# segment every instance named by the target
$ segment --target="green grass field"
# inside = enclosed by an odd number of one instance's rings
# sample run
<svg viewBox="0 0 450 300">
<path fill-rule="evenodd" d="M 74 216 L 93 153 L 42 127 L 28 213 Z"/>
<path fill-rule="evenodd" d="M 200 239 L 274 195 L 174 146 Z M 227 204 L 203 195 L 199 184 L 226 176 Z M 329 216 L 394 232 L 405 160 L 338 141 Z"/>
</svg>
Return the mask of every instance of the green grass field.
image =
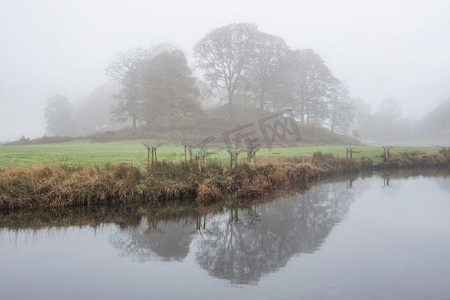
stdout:
<svg viewBox="0 0 450 300">
<path fill-rule="evenodd" d="M 141 166 L 145 166 L 147 162 L 147 150 L 143 145 L 143 141 L 129 141 L 102 143 L 94 143 L 87 141 L 80 141 L 57 144 L 52 144 L 21 146 L 0 146 L 0 168 L 15 167 L 26 167 L 52 165 L 91 166 L 96 165 L 101 166 L 107 164 L 127 163 Z M 310 156 L 315 152 L 319 151 L 341 157 L 346 157 L 345 146 L 301 146 L 297 147 L 264 149 L 257 152 L 256 159 L 264 160 L 274 158 Z M 165 144 L 157 148 L 158 161 L 184 161 L 184 146 Z M 364 156 L 372 158 L 376 162 L 381 160 L 380 155 L 384 149 L 374 146 L 351 147 L 355 150 L 353 157 L 357 159 Z M 429 154 L 438 153 L 439 147 L 391 147 L 391 152 L 421 151 Z M 214 159 L 226 163 L 229 156 L 225 150 L 211 149 L 212 154 L 207 159 Z M 246 153 L 240 155 L 240 160 L 245 161 Z"/>
</svg>

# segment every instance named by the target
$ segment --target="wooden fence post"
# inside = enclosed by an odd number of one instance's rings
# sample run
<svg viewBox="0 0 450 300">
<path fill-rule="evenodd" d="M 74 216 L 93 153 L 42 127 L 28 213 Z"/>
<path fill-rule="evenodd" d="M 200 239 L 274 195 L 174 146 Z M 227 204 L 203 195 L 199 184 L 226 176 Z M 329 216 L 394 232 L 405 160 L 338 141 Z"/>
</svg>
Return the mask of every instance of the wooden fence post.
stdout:
<svg viewBox="0 0 450 300">
<path fill-rule="evenodd" d="M 151 161 L 153 165 L 154 159 L 154 149 L 152 146 L 151 151 Z"/>
<path fill-rule="evenodd" d="M 230 169 L 234 168 L 233 167 L 233 152 L 232 151 L 228 152 L 230 153 Z"/>
</svg>

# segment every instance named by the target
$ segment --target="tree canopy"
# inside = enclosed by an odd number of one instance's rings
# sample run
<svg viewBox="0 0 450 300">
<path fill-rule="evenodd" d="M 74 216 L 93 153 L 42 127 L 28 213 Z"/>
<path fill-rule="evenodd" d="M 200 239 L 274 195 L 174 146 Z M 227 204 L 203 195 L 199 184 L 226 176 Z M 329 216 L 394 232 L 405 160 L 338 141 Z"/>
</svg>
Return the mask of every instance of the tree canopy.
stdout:
<svg viewBox="0 0 450 300">
<path fill-rule="evenodd" d="M 203 110 L 197 100 L 199 92 L 195 85 L 195 79 L 192 75 L 184 55 L 181 51 L 177 50 L 170 52 L 163 52 L 152 59 L 149 63 L 145 72 L 144 78 L 145 98 L 143 102 L 142 118 L 149 125 L 162 127 L 174 125 L 181 126 L 192 122 L 196 118 L 204 114 Z"/>
<path fill-rule="evenodd" d="M 113 118 L 117 121 L 122 122 L 131 119 L 133 128 L 136 128 L 142 101 L 142 77 L 145 59 L 146 60 L 149 54 L 148 51 L 141 48 L 137 48 L 126 52 L 121 52 L 116 55 L 116 60 L 107 67 L 106 73 L 111 79 L 117 81 L 121 84 L 122 88 L 116 96 L 119 100 L 119 103 L 113 108 Z"/>
<path fill-rule="evenodd" d="M 329 98 L 329 91 L 335 79 L 329 69 L 319 55 L 309 48 L 304 50 L 296 50 L 291 53 L 291 58 L 290 63 L 293 88 L 292 108 L 297 114 L 302 122 L 314 120 L 319 121 L 326 119 L 328 111 L 327 102 Z"/>
<path fill-rule="evenodd" d="M 227 115 L 234 118 L 223 119 L 224 124 L 240 118 L 248 118 L 249 113 L 239 114 L 239 109 L 243 112 L 252 111 L 254 116 L 260 117 L 286 109 L 291 109 L 295 119 L 305 123 L 329 124 L 331 130 L 344 134 L 355 127 L 351 124 L 355 117 L 358 127 L 367 117 L 360 118 L 356 103 L 350 96 L 349 88 L 333 75 L 331 71 L 319 55 L 311 49 L 299 49 L 291 50 L 282 37 L 260 31 L 255 24 L 241 23 L 233 23 L 210 31 L 196 43 L 193 49 L 193 58 L 203 80 L 197 81 L 191 72 L 183 52 L 168 44 L 161 44 L 147 49 L 137 48 L 117 54 L 115 59 L 106 69 L 107 76 L 121 86 L 115 96 L 118 100 L 112 110 L 112 119 L 117 123 L 130 121 L 133 128 L 137 127 L 139 123 L 156 128 L 183 126 L 197 122 L 206 114 L 197 99 L 216 100 L 225 100 L 226 106 L 215 108 L 216 116 Z M 95 113 L 90 112 L 90 125 L 82 127 L 82 132 L 88 132 L 92 127 L 113 128 L 104 118 L 96 120 Z M 109 94 L 87 98 L 104 98 L 102 105 L 109 106 Z M 48 125 L 49 132 L 57 132 L 64 127 Z M 46 114 L 47 121 L 53 118 L 50 109 Z M 73 112 L 63 113 L 63 106 L 59 108 L 60 114 L 68 115 Z M 66 117 L 66 122 L 70 121 L 71 117 Z M 88 120 L 83 115 L 80 119 Z M 48 105 L 55 108 L 56 104 Z"/>
<path fill-rule="evenodd" d="M 243 72 L 250 59 L 251 54 L 254 50 L 255 46 L 257 31 L 256 25 L 243 23 L 235 23 L 212 30 L 194 46 L 194 57 L 196 60 L 197 66 L 204 70 L 204 79 L 214 88 L 222 88 L 226 90 L 227 100 L 229 107 L 229 115 L 232 116 L 232 109 L 233 99 L 237 90 L 243 81 Z"/>
<path fill-rule="evenodd" d="M 352 118 L 349 107 L 351 106 L 348 88 L 340 86 L 335 83 L 340 82 L 332 73 L 320 56 L 311 49 L 301 49 L 291 50 L 283 39 L 278 36 L 259 31 L 254 24 L 236 23 L 215 29 L 206 34 L 194 47 L 194 57 L 197 65 L 203 72 L 203 78 L 219 98 L 220 92 L 225 90 L 228 107 L 228 115 L 232 115 L 233 103 L 237 100 L 259 108 L 260 112 L 287 109 L 292 109 L 296 118 L 303 122 L 315 122 L 320 123 L 329 120 L 333 130 L 344 132 L 349 129 Z"/>
<path fill-rule="evenodd" d="M 330 95 L 328 108 L 330 124 L 330 128 L 332 132 L 346 133 L 350 127 L 353 121 L 354 116 L 353 101 L 349 94 L 348 88 L 345 84 L 338 80 L 336 80 L 331 90 Z"/>
<path fill-rule="evenodd" d="M 244 87 L 250 99 L 254 101 L 261 111 L 276 106 L 276 103 L 282 95 L 282 91 L 288 89 L 285 79 L 283 76 L 287 66 L 287 59 L 289 50 L 284 40 L 280 37 L 262 32 L 257 32 L 253 51 L 246 66 L 244 74 L 244 79 L 247 83 Z"/>
</svg>

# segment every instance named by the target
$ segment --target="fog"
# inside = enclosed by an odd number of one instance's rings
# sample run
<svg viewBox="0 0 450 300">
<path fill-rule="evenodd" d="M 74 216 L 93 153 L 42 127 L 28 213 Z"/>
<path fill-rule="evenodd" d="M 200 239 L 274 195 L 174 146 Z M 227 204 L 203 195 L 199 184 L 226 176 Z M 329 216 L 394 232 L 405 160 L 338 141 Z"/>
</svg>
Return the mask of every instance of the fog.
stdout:
<svg viewBox="0 0 450 300">
<path fill-rule="evenodd" d="M 114 59 L 116 53 L 138 47 L 148 48 L 159 43 L 170 43 L 184 51 L 192 68 L 193 45 L 212 29 L 236 22 L 254 23 L 262 31 L 282 37 L 292 49 L 312 49 L 321 56 L 334 75 L 346 82 L 353 97 L 360 97 L 376 110 L 386 98 L 394 98 L 399 102 L 403 116 L 418 119 L 438 106 L 440 102 L 450 97 L 450 38 L 450 2 L 446 1 L 280 1 L 148 1 L 17 1 L 3 0 L 0 4 L 0 141 L 14 140 L 23 136 L 34 138 L 45 134 L 44 110 L 47 99 L 57 94 L 63 95 L 72 102 L 81 97 L 86 97 L 95 89 L 108 81 L 104 70 Z"/>
</svg>

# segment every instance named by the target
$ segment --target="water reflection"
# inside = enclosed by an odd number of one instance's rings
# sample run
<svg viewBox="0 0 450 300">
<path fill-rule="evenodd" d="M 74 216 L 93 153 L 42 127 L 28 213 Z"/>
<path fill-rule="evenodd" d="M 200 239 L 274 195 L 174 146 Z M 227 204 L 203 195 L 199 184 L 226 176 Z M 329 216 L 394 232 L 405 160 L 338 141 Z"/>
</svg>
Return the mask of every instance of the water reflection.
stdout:
<svg viewBox="0 0 450 300">
<path fill-rule="evenodd" d="M 387 170 L 376 174 L 382 179 L 382 184 L 383 190 L 386 194 L 391 196 L 397 193 L 399 189 L 395 182 L 402 181 L 406 179 L 420 177 L 424 178 L 429 177 L 435 177 L 435 180 L 440 187 L 444 190 L 450 191 L 450 187 L 447 178 L 450 174 L 450 170 L 446 169 L 413 169 Z"/>
<path fill-rule="evenodd" d="M 334 226 L 344 218 L 354 197 L 354 190 L 352 186 L 353 178 L 345 181 L 320 185 L 300 194 L 270 202 L 245 208 L 228 208 L 219 213 L 189 216 L 161 220 L 145 217 L 138 223 L 122 224 L 108 239 L 111 245 L 118 250 L 120 256 L 130 257 L 141 262 L 152 260 L 181 261 L 188 255 L 190 249 L 195 249 L 195 261 L 212 276 L 241 284 L 256 284 L 263 275 L 283 268 L 292 256 L 302 253 L 312 253 L 319 249 Z"/>
<path fill-rule="evenodd" d="M 353 200 L 353 191 L 348 188 L 348 181 L 339 183 L 326 184 L 290 198 L 281 199 L 261 206 L 257 206 L 245 209 L 230 209 L 224 213 L 213 217 L 207 224 L 199 242 L 196 260 L 211 275 L 218 278 L 229 280 L 233 283 L 246 284 L 256 284 L 263 275 L 277 270 L 285 266 L 289 259 L 296 254 L 305 253 L 312 253 L 319 249 L 335 224 L 339 223 L 347 213 L 350 204 Z"/>
<path fill-rule="evenodd" d="M 157 259 L 181 261 L 186 257 L 191 247 L 196 249 L 195 258 L 198 264 L 212 276 L 240 284 L 256 284 L 263 275 L 283 268 L 292 256 L 302 253 L 312 253 L 319 249 L 334 226 L 344 218 L 354 197 L 352 186 L 353 178 L 343 182 L 324 184 L 295 196 L 245 208 L 226 208 L 220 213 L 162 220 L 143 219 L 138 226 L 123 227 L 109 237 L 110 244 L 119 250 L 119 255 L 131 257 L 141 262 Z"/>
<path fill-rule="evenodd" d="M 82 208 L 67 210 L 50 210 L 35 212 L 20 212 L 0 213 L 0 238 L 2 232 L 8 232 L 10 236 L 22 231 L 27 231 L 22 236 L 34 241 L 53 235 L 57 238 L 70 233 L 70 226 L 97 229 L 107 223 L 114 224 L 108 227 L 107 241 L 117 252 L 120 256 L 143 262 L 155 260 L 172 261 L 184 261 L 189 254 L 193 261 L 211 276 L 237 284 L 257 284 L 264 275 L 278 270 L 284 267 L 292 257 L 304 253 L 313 253 L 320 249 L 335 225 L 344 220 L 354 199 L 372 186 L 369 181 L 349 177 L 337 182 L 331 182 L 319 185 L 310 190 L 287 197 L 248 207 L 240 207 L 224 208 L 219 212 L 200 215 L 198 212 L 184 216 L 166 219 L 156 218 L 149 207 L 108 207 Z M 376 178 L 377 186 L 386 192 L 393 192 L 399 178 L 422 176 L 448 176 L 448 171 L 423 170 L 410 172 L 382 173 Z M 436 178 L 435 182 L 444 190 L 450 193 L 450 184 L 448 180 Z"/>
<path fill-rule="evenodd" d="M 24 210 L 18 211 L 0 211 L 0 229 L 3 228 L 10 230 L 38 230 L 48 228 L 62 228 L 72 226 L 89 226 L 95 229 L 102 224 L 109 223 L 113 223 L 125 227 L 139 224 L 141 220 L 142 207 L 126 206 L 111 207 L 107 206 L 97 207 L 84 207 L 61 209 L 49 209 L 33 211 L 28 211 Z"/>
<path fill-rule="evenodd" d="M 109 240 L 112 245 L 119 250 L 121 256 L 129 256 L 137 259 L 142 262 L 153 259 L 158 258 L 166 260 L 176 260 L 181 261 L 187 256 L 191 242 L 196 232 L 192 216 L 161 221 L 155 220 L 149 222 L 146 218 L 142 220 L 139 226 L 131 226 L 122 229 L 110 236 Z"/>
<path fill-rule="evenodd" d="M 450 225 L 449 178 L 424 178 L 438 173 L 380 174 L 371 178 L 345 178 L 340 181 L 321 184 L 308 191 L 247 207 L 222 208 L 220 212 L 201 214 L 197 211 L 177 217 L 159 218 L 155 216 L 168 215 L 170 211 L 155 211 L 148 207 L 102 207 L 57 211 L 51 211 L 0 213 L 0 299 L 115 299 L 152 297 L 158 299 L 201 298 L 228 299 L 363 299 L 376 297 L 382 299 L 447 299 L 450 294 L 449 231 Z M 389 176 L 389 187 L 383 187 L 383 176 Z M 392 189 L 398 189 L 394 198 L 388 195 Z M 178 207 L 176 212 L 193 210 Z M 236 284 L 255 284 L 236 288 Z"/>
</svg>

